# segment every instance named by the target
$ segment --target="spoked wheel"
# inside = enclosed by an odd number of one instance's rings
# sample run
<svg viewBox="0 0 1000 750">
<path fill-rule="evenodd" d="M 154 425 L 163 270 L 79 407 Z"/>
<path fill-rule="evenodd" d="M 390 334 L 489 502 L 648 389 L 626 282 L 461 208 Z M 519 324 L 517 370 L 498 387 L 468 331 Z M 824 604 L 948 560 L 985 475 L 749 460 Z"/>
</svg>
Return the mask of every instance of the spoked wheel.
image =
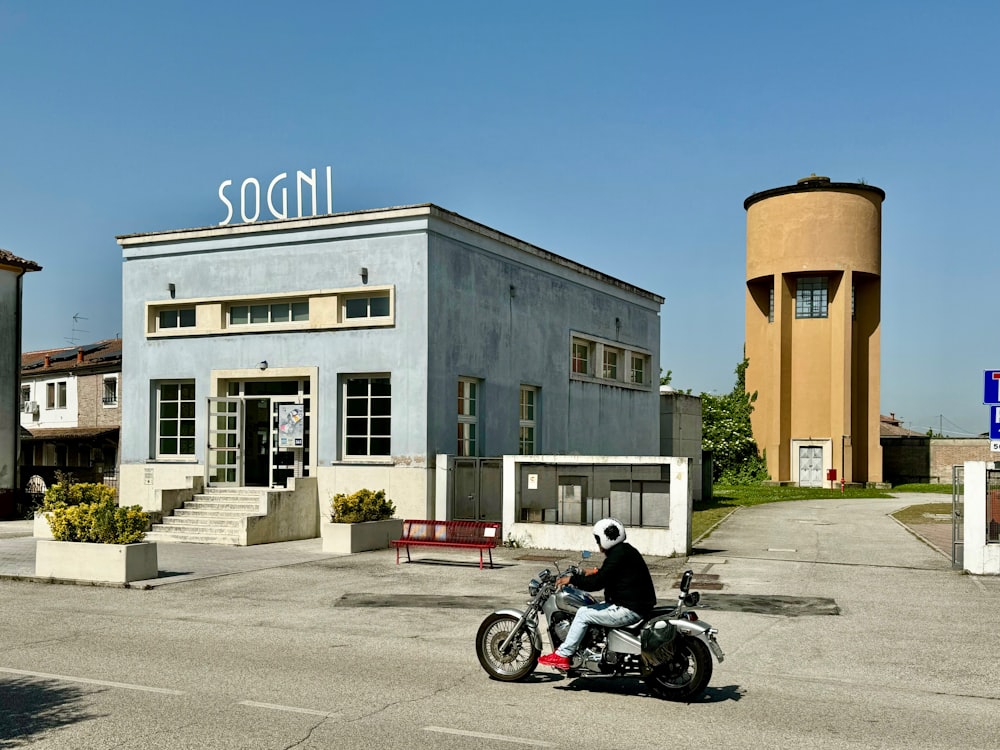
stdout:
<svg viewBox="0 0 1000 750">
<path fill-rule="evenodd" d="M 503 681 L 521 681 L 536 669 L 539 651 L 533 644 L 529 631 L 525 627 L 512 639 L 508 649 L 504 652 L 501 647 L 518 623 L 518 618 L 508 614 L 492 614 L 484 620 L 478 631 L 476 639 L 476 650 L 479 661 L 484 669 L 492 678 Z"/>
<path fill-rule="evenodd" d="M 713 669 L 712 657 L 707 646 L 699 640 L 689 637 L 677 638 L 677 643 L 674 656 L 668 661 L 658 666 L 645 680 L 653 695 L 659 698 L 669 700 L 689 700 L 701 694 L 707 686 L 712 675 Z"/>
</svg>

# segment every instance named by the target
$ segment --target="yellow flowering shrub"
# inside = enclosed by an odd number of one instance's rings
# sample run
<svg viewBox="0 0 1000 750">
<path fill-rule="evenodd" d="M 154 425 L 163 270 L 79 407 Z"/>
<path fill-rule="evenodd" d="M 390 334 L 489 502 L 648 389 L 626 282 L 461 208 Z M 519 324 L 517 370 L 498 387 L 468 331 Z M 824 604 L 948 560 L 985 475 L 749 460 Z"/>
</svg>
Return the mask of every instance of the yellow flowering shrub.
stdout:
<svg viewBox="0 0 1000 750">
<path fill-rule="evenodd" d="M 55 507 L 50 511 L 49 524 L 55 539 L 59 541 L 67 541 L 112 544 L 128 544 L 142 541 L 149 526 L 149 515 L 138 505 L 123 507 L 118 507 L 113 494 L 95 502 Z"/>
<path fill-rule="evenodd" d="M 349 495 L 341 493 L 337 494 L 332 498 L 330 520 L 335 523 L 357 523 L 371 521 L 385 520 L 393 517 L 396 510 L 392 501 L 386 498 L 384 490 L 373 491 L 368 489 L 361 489 Z"/>
</svg>

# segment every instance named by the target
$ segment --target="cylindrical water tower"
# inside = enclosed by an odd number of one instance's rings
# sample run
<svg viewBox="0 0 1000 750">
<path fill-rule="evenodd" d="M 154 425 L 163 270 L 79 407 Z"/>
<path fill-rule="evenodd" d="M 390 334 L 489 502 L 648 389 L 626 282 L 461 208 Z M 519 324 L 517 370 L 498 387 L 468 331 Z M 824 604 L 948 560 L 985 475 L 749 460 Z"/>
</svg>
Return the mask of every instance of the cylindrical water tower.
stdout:
<svg viewBox="0 0 1000 750">
<path fill-rule="evenodd" d="M 747 392 L 758 392 L 751 421 L 758 447 L 764 451 L 772 480 L 807 486 L 830 486 L 831 481 L 854 483 L 882 482 L 882 462 L 879 438 L 881 219 L 884 190 L 861 183 L 839 183 L 812 174 L 794 184 L 753 194 L 743 202 L 747 213 L 746 322 Z"/>
<path fill-rule="evenodd" d="M 15 256 L 7 251 L 0 249 L 0 520 L 10 519 L 14 513 L 18 484 L 17 469 L 20 427 L 20 390 L 22 277 L 26 272 L 41 270 L 36 263 Z"/>
</svg>

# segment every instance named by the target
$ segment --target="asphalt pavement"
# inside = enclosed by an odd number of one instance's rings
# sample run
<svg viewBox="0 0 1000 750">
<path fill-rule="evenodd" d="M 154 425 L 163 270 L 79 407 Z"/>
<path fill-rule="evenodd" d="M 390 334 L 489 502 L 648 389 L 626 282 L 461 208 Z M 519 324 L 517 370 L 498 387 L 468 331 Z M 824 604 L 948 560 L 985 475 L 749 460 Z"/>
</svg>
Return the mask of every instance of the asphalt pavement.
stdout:
<svg viewBox="0 0 1000 750">
<path fill-rule="evenodd" d="M 639 681 L 572 678 L 541 669 L 527 682 L 511 685 L 486 679 L 471 648 L 477 626 L 492 608 L 523 606 L 527 581 L 540 569 L 579 560 L 573 553 L 517 548 L 495 550 L 496 569 L 478 570 L 478 553 L 467 550 L 413 550 L 414 563 L 396 565 L 393 550 L 339 556 L 322 553 L 320 539 L 244 548 L 185 544 L 159 544 L 160 577 L 123 590 L 41 585 L 33 577 L 33 541 L 28 522 L 0 523 L 0 691 L 9 703 L 28 690 L 13 724 L 0 714 L 0 739 L 34 737 L 41 747 L 231 748 L 432 747 L 489 750 L 521 745 L 599 750 L 612 746 L 661 748 L 671 742 L 726 749 L 785 747 L 833 749 L 1000 748 L 1000 674 L 996 669 L 1000 576 L 970 576 L 953 569 L 946 551 L 892 519 L 893 510 L 942 498 L 909 494 L 895 499 L 834 499 L 778 503 L 737 509 L 685 558 L 648 558 L 661 601 L 675 596 L 678 574 L 689 567 L 704 598 L 697 613 L 718 629 L 725 656 L 702 699 L 688 706 L 651 701 Z M 43 688 L 80 693 L 45 722 L 38 718 L 38 694 Z M 931 537 L 950 526 L 929 523 Z M 83 713 L 70 721 L 67 706 Z"/>
</svg>

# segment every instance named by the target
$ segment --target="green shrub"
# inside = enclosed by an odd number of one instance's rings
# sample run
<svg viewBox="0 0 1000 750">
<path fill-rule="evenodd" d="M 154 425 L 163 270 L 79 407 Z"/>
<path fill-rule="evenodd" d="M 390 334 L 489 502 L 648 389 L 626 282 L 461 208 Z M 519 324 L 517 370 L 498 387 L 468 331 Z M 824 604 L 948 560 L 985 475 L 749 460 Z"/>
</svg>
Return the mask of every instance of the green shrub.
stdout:
<svg viewBox="0 0 1000 750">
<path fill-rule="evenodd" d="M 129 544 L 142 541 L 149 526 L 149 515 L 138 505 L 119 508 L 113 495 L 96 502 L 60 506 L 51 509 L 48 521 L 54 538 L 59 541 L 67 541 L 112 544 Z"/>
<path fill-rule="evenodd" d="M 337 494 L 332 498 L 330 520 L 335 523 L 355 523 L 384 520 L 392 518 L 396 510 L 391 500 L 386 498 L 384 490 L 373 491 L 368 489 L 361 489 L 349 495 L 341 493 Z"/>
<path fill-rule="evenodd" d="M 117 496 L 116 489 L 99 483 L 71 483 L 67 481 L 59 481 L 50 486 L 46 491 L 41 508 L 42 512 L 49 512 L 59 508 L 110 501 L 115 501 Z"/>
</svg>

